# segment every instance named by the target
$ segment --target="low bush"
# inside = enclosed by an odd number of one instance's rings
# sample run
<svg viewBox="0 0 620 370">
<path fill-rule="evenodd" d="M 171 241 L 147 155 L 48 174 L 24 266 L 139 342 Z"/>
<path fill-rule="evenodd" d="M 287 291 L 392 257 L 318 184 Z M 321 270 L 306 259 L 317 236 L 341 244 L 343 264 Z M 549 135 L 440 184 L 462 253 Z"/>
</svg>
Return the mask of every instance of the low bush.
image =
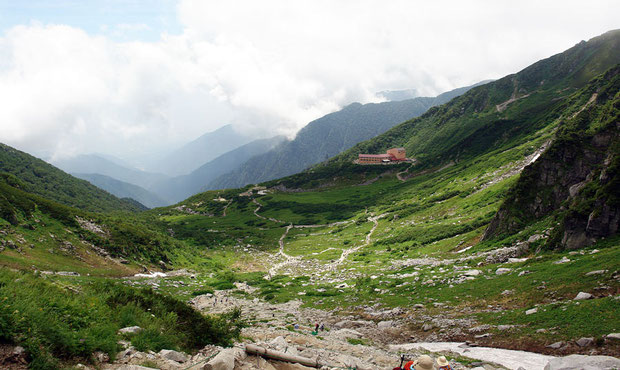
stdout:
<svg viewBox="0 0 620 370">
<path fill-rule="evenodd" d="M 205 316 L 179 300 L 147 289 L 137 289 L 114 282 L 90 282 L 76 286 L 68 286 L 62 281 L 26 273 L 0 271 L 0 341 L 19 344 L 26 348 L 32 368 L 39 369 L 58 368 L 63 361 L 79 358 L 88 361 L 94 351 L 107 352 L 112 359 L 118 350 L 117 341 L 122 338 L 116 333 L 121 327 L 136 325 L 142 327 L 143 331 L 136 335 L 128 337 L 136 348 L 142 351 L 150 350 L 175 349 L 190 351 L 201 348 L 208 344 L 227 346 L 232 344 L 233 339 L 238 338 L 244 323 L 241 319 L 239 309 L 220 316 Z"/>
</svg>

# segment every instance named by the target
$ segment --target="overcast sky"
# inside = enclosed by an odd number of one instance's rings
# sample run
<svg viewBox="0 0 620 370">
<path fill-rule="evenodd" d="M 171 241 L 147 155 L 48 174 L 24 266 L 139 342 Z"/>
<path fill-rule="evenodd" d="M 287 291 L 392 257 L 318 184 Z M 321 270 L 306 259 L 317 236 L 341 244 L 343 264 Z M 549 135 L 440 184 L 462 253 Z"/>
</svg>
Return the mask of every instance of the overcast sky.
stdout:
<svg viewBox="0 0 620 370">
<path fill-rule="evenodd" d="M 412 88 L 431 96 L 453 88 L 503 76 L 619 26 L 620 1 L 507 1 L 315 0 L 307 1 L 285 0 L 210 1 L 206 0 L 32 0 L 26 1 L 0 0 L 0 141 L 37 155 L 61 157 L 82 153 L 100 152 L 129 159 L 168 150 L 228 123 L 257 134 L 285 134 L 291 136 L 310 121 L 350 103 L 377 101 L 376 91 Z"/>
</svg>

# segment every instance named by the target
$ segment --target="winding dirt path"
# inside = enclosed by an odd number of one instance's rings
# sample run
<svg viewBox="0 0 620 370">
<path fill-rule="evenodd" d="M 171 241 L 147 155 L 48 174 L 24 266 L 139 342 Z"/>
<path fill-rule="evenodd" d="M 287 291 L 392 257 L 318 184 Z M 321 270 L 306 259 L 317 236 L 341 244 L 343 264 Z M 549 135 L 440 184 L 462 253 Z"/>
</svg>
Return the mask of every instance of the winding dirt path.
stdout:
<svg viewBox="0 0 620 370">
<path fill-rule="evenodd" d="M 227 215 L 227 209 L 232 203 L 232 198 L 225 206 L 223 210 L 223 217 L 226 217 Z"/>
<path fill-rule="evenodd" d="M 387 216 L 387 212 L 378 216 L 368 217 L 368 221 L 374 223 L 374 224 L 369 233 L 366 235 L 365 242 L 362 244 L 342 251 L 342 253 L 339 259 L 333 263 L 329 265 L 329 269 L 334 269 L 345 261 L 350 254 L 355 252 L 360 249 L 370 244 L 372 240 L 372 236 L 378 226 L 378 220 L 383 217 Z"/>
</svg>

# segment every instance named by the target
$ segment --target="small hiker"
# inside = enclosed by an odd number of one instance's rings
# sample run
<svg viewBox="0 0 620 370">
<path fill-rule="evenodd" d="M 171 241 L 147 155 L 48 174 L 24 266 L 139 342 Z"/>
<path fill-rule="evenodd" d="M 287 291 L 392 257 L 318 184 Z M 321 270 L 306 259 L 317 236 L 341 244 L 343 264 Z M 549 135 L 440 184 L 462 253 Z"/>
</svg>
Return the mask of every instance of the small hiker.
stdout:
<svg viewBox="0 0 620 370">
<path fill-rule="evenodd" d="M 319 330 L 319 325 L 317 322 L 315 325 L 315 330 L 314 330 L 317 334 Z"/>
<path fill-rule="evenodd" d="M 299 325 L 297 322 L 294 326 L 295 331 L 296 330 L 299 330 Z"/>
<path fill-rule="evenodd" d="M 437 359 L 437 363 L 439 370 L 453 370 L 449 363 L 445 357 L 446 356 L 441 356 Z"/>
<path fill-rule="evenodd" d="M 321 323 L 319 329 L 320 331 L 324 331 L 325 329 L 324 325 L 325 324 Z"/>
</svg>

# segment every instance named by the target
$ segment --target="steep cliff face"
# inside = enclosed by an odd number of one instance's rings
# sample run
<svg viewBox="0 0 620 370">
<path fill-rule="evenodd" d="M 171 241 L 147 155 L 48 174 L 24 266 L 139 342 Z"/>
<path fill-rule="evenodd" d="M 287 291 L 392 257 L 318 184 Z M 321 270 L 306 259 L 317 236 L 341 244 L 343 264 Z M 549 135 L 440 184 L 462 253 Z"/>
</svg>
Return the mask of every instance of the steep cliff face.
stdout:
<svg viewBox="0 0 620 370">
<path fill-rule="evenodd" d="M 563 108 L 565 112 L 554 141 L 536 162 L 524 169 L 518 182 L 508 195 L 506 200 L 486 230 L 484 240 L 501 235 L 513 234 L 529 224 L 544 217 L 553 216 L 557 221 L 553 237 L 549 239 L 550 246 L 571 249 L 579 248 L 593 243 L 597 239 L 616 234 L 620 217 L 619 197 L 620 181 L 618 173 L 620 145 L 619 140 L 620 116 L 620 67 L 616 66 L 600 77 L 596 79 L 566 102 Z"/>
</svg>

